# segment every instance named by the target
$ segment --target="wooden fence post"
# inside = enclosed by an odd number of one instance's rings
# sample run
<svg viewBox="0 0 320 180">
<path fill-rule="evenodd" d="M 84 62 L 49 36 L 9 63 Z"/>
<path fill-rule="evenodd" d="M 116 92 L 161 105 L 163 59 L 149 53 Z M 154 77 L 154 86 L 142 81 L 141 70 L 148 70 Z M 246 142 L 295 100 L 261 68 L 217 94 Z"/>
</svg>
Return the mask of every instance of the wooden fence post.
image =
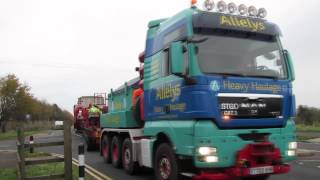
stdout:
<svg viewBox="0 0 320 180">
<path fill-rule="evenodd" d="M 69 120 L 65 120 L 63 124 L 64 124 L 64 168 L 65 180 L 69 180 L 72 179 L 72 141 L 71 128 L 71 124 Z"/>
<path fill-rule="evenodd" d="M 19 169 L 20 179 L 23 180 L 26 178 L 25 163 L 25 159 L 24 142 L 24 135 L 22 127 L 18 127 L 17 130 L 18 150 L 17 148 L 18 152 L 18 161 L 19 165 L 18 163 Z"/>
</svg>

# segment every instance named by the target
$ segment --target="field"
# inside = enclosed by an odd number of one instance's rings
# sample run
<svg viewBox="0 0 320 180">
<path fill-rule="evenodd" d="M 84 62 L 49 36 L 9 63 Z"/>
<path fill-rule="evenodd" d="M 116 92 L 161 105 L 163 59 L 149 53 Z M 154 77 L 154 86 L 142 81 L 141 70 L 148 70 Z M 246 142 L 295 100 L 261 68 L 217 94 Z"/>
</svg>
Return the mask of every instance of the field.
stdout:
<svg viewBox="0 0 320 180">
<path fill-rule="evenodd" d="M 52 122 L 48 121 L 28 121 L 30 122 L 25 122 L 23 123 L 23 127 L 25 131 L 25 136 L 28 136 L 33 135 L 38 133 L 42 133 L 52 128 Z M 16 138 L 17 134 L 16 129 L 19 123 L 18 121 L 9 121 L 7 125 L 7 132 L 3 133 L 0 132 L 0 140 L 5 140 L 12 139 Z"/>
</svg>

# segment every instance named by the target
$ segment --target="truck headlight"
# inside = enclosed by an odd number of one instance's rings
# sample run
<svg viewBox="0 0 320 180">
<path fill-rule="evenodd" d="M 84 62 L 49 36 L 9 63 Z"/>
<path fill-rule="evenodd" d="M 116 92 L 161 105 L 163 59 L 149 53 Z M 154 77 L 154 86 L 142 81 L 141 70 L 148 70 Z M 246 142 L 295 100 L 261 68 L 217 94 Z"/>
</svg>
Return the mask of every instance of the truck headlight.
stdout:
<svg viewBox="0 0 320 180">
<path fill-rule="evenodd" d="M 199 155 L 204 156 L 206 156 L 216 154 L 217 150 L 216 148 L 210 147 L 199 147 L 198 150 Z"/>
<path fill-rule="evenodd" d="M 202 162 L 211 163 L 215 163 L 219 161 L 219 160 L 218 156 L 214 155 L 211 155 L 207 156 L 198 156 L 198 160 Z"/>
<path fill-rule="evenodd" d="M 197 152 L 198 160 L 202 162 L 213 163 L 214 163 L 218 162 L 217 149 L 213 147 L 199 147 L 197 150 Z"/>
<path fill-rule="evenodd" d="M 293 150 L 297 149 L 297 142 L 290 142 L 288 145 L 288 149 Z"/>
<path fill-rule="evenodd" d="M 297 142 L 289 142 L 288 146 L 287 155 L 290 156 L 296 156 L 297 144 Z"/>
<path fill-rule="evenodd" d="M 295 156 L 296 154 L 296 150 L 288 150 L 287 153 L 288 156 Z"/>
<path fill-rule="evenodd" d="M 218 162 L 218 157 L 216 156 L 206 156 L 204 159 L 205 162 Z"/>
</svg>

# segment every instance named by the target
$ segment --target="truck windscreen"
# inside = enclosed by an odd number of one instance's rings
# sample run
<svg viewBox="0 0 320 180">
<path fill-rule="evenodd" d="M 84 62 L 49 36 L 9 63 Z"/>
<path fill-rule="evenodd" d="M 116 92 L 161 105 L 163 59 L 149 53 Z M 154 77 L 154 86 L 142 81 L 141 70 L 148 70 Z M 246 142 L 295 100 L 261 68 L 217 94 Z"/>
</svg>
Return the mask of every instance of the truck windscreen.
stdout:
<svg viewBox="0 0 320 180">
<path fill-rule="evenodd" d="M 195 31 L 195 37 L 205 40 L 196 44 L 196 50 L 200 69 L 204 74 L 221 75 L 228 75 L 263 78 L 286 79 L 287 75 L 286 67 L 277 36 L 265 35 L 256 33 L 236 31 L 222 30 L 199 29 Z"/>
</svg>

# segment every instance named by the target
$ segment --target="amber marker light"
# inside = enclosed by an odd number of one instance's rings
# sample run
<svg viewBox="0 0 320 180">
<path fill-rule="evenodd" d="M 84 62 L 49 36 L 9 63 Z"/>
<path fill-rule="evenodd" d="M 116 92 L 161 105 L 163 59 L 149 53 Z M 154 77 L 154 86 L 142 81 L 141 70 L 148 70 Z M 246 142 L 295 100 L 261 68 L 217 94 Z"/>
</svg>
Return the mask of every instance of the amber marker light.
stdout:
<svg viewBox="0 0 320 180">
<path fill-rule="evenodd" d="M 232 118 L 231 117 L 227 115 L 223 115 L 225 116 L 222 116 L 222 118 L 224 121 L 228 121 Z"/>
<path fill-rule="evenodd" d="M 195 5 L 197 2 L 197 0 L 191 0 L 191 6 L 195 6 Z"/>
</svg>

